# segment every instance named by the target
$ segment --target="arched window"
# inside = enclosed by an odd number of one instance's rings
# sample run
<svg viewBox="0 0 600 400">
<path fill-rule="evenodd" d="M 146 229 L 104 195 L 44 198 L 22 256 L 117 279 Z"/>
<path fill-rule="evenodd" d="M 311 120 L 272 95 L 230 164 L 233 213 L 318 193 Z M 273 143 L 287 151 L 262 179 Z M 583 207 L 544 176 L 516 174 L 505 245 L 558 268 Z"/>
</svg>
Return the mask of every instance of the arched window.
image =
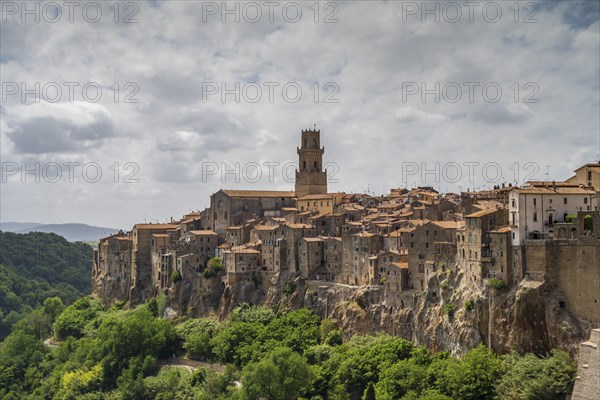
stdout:
<svg viewBox="0 0 600 400">
<path fill-rule="evenodd" d="M 316 139 L 313 139 L 313 147 L 316 148 L 317 146 L 317 144 Z"/>
<path fill-rule="evenodd" d="M 314 169 L 315 171 L 319 171 L 318 165 L 317 161 L 314 161 L 314 165 L 313 163 Z"/>
<path fill-rule="evenodd" d="M 303 161 L 303 171 L 306 171 L 306 161 Z"/>
</svg>

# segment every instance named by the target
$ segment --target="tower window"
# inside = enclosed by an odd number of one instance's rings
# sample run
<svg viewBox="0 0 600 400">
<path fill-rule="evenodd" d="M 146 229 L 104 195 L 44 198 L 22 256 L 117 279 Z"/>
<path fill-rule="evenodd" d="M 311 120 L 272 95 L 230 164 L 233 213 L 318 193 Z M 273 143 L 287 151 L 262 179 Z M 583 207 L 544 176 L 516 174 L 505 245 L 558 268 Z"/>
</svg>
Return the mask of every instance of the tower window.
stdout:
<svg viewBox="0 0 600 400">
<path fill-rule="evenodd" d="M 303 161 L 303 171 L 306 171 L 306 161 Z"/>
<path fill-rule="evenodd" d="M 314 163 L 314 169 L 315 171 L 319 171 L 318 164 L 316 160 Z"/>
</svg>

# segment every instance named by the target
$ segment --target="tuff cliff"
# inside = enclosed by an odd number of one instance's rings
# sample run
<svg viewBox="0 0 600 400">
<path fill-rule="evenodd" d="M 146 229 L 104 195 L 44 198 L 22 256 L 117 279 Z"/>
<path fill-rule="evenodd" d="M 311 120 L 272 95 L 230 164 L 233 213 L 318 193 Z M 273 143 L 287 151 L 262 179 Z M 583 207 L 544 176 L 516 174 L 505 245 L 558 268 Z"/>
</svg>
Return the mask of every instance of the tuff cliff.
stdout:
<svg viewBox="0 0 600 400">
<path fill-rule="evenodd" d="M 402 337 L 436 350 L 447 350 L 454 354 L 462 354 L 482 342 L 500 353 L 517 352 L 547 353 L 551 348 L 562 348 L 575 355 L 579 343 L 589 335 L 592 325 L 576 316 L 561 304 L 562 295 L 557 288 L 542 282 L 524 280 L 513 290 L 473 287 L 464 284 L 463 274 L 448 270 L 430 275 L 425 292 L 405 294 L 400 307 L 387 305 L 384 286 L 357 287 L 318 281 L 306 281 L 285 271 L 267 280 L 258 273 L 247 274 L 244 278 L 230 284 L 218 275 L 199 287 L 193 287 L 181 282 L 172 286 L 168 291 L 171 306 L 180 313 L 196 316 L 215 314 L 222 319 L 237 305 L 243 302 L 270 305 L 282 309 L 293 309 L 304 307 L 312 310 L 321 317 L 334 319 L 347 335 L 385 332 Z"/>
</svg>

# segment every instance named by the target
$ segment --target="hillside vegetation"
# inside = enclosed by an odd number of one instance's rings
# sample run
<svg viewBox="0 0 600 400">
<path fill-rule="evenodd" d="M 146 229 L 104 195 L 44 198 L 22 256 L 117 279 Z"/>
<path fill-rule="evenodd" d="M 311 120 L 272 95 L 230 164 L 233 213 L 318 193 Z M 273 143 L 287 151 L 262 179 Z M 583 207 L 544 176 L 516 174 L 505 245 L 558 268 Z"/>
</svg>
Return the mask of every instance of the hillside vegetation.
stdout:
<svg viewBox="0 0 600 400">
<path fill-rule="evenodd" d="M 434 353 L 400 338 L 387 335 L 355 336 L 343 344 L 341 332 L 332 320 L 322 320 L 307 309 L 279 313 L 269 308 L 244 305 L 234 310 L 225 322 L 207 318 L 172 321 L 162 317 L 167 301 L 161 296 L 132 310 L 106 309 L 101 302 L 86 296 L 57 314 L 54 307 L 47 307 L 25 317 L 0 346 L 0 398 L 8 400 L 17 399 L 201 399 L 277 400 L 300 399 L 369 399 L 436 400 L 461 399 L 561 399 L 570 391 L 576 372 L 575 364 L 566 353 L 559 351 L 540 357 L 531 354 L 498 356 L 484 346 L 477 347 L 461 358 L 454 358 L 443 352 Z M 228 365 L 221 373 L 209 368 L 190 369 L 174 367 L 161 367 L 159 361 L 175 354 Z M 52 332 L 61 341 L 55 348 L 46 347 L 41 340 Z M 47 317 L 40 320 L 35 315 Z"/>
<path fill-rule="evenodd" d="M 90 272 L 93 249 L 88 245 L 81 242 L 71 243 L 62 237 L 52 233 L 45 233 L 37 232 L 25 234 L 19 234 L 0 231 L 0 340 L 8 335 L 12 326 L 23 316 L 35 309 L 41 307 L 46 299 L 57 297 L 65 304 L 70 304 L 91 291 Z"/>
</svg>

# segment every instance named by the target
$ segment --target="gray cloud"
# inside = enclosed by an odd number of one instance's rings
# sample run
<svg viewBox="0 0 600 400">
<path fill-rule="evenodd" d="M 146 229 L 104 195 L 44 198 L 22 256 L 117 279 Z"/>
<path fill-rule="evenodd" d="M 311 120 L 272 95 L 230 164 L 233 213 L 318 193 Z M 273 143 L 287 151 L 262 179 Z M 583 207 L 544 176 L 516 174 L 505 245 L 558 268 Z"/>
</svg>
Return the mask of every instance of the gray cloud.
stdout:
<svg viewBox="0 0 600 400">
<path fill-rule="evenodd" d="M 480 5 L 472 23 L 465 18 L 457 23 L 421 21 L 421 14 L 403 20 L 402 2 L 339 1 L 338 23 L 322 24 L 326 11 L 321 9 L 319 24 L 306 5 L 301 22 L 288 23 L 278 14 L 274 23 L 221 22 L 219 14 L 203 22 L 201 2 L 139 2 L 138 24 L 114 24 L 107 2 L 103 20 L 92 25 L 77 17 L 75 23 L 25 23 L 12 19 L 2 25 L 0 65 L 4 82 L 98 82 L 103 88 L 134 81 L 139 87 L 136 103 L 114 102 L 108 89 L 99 104 L 60 103 L 54 105 L 3 103 L 0 139 L 2 160 L 77 160 L 97 162 L 103 166 L 106 178 L 94 185 L 79 184 L 46 186 L 45 201 L 59 200 L 65 192 L 78 194 L 76 205 L 85 204 L 96 211 L 91 215 L 79 206 L 53 209 L 54 218 L 126 226 L 141 219 L 140 203 L 150 218 L 164 219 L 207 204 L 209 195 L 222 187 L 291 188 L 287 182 L 221 183 L 220 179 L 202 183 L 202 162 L 283 162 L 295 160 L 300 131 L 314 123 L 321 129 L 326 161 L 339 165 L 338 182 L 331 190 L 371 190 L 379 192 L 402 184 L 400 170 L 402 161 L 435 162 L 486 160 L 539 164 L 543 170 L 550 163 L 552 179 L 566 179 L 577 165 L 595 160 L 599 117 L 599 2 L 540 2 L 535 16 L 539 22 L 527 23 L 513 21 L 512 2 L 502 2 L 503 19 L 493 24 L 483 20 Z M 256 103 L 202 99 L 202 81 L 299 83 L 304 91 L 296 104 L 283 100 L 279 86 L 271 103 L 264 97 Z M 478 92 L 475 102 L 422 100 L 419 94 L 404 101 L 401 90 L 404 82 L 428 83 L 497 82 L 505 90 L 501 102 L 486 103 Z M 31 215 L 41 202 L 38 186 L 11 184 L 11 197 L 2 196 L 3 219 L 48 221 L 46 214 Z M 140 164 L 139 184 L 115 183 L 108 166 L 129 161 Z M 515 104 L 509 86 L 534 82 L 539 86 L 538 103 L 524 104 L 522 95 Z M 325 103 L 325 82 L 337 83 L 336 103 Z M 457 185 L 438 182 L 438 188 L 458 190 Z"/>
<path fill-rule="evenodd" d="M 37 154 L 81 151 L 101 147 L 103 140 L 115 136 L 114 125 L 110 115 L 105 108 L 99 105 L 78 102 L 72 103 L 51 104 L 42 101 L 41 103 L 36 103 L 14 107 L 11 112 L 6 113 L 9 119 L 9 131 L 6 136 L 13 142 L 16 153 L 32 153 Z"/>
</svg>

